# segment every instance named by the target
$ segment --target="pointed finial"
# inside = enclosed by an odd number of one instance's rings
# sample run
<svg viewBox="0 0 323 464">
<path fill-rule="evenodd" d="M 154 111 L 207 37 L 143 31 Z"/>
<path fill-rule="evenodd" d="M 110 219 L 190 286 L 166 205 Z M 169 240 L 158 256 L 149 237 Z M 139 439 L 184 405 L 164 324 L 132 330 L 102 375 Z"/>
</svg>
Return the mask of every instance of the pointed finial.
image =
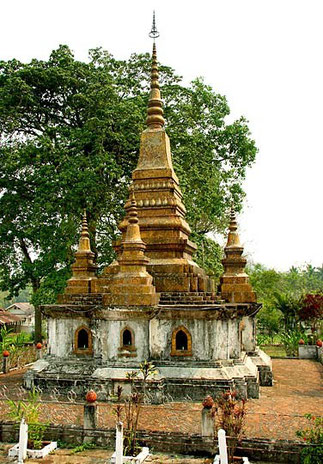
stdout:
<svg viewBox="0 0 323 464">
<path fill-rule="evenodd" d="M 229 229 L 230 231 L 234 231 L 237 230 L 237 226 L 236 215 L 233 203 L 231 206 L 230 215 L 230 220 Z"/>
<path fill-rule="evenodd" d="M 88 228 L 87 216 L 87 212 L 84 208 L 82 220 L 82 225 L 81 236 L 85 237 L 89 237 Z"/>
<path fill-rule="evenodd" d="M 153 23 L 151 32 L 148 35 L 154 39 L 152 57 L 152 62 L 150 92 L 148 107 L 146 123 L 148 127 L 155 128 L 159 128 L 163 127 L 165 122 L 163 116 L 163 106 L 161 98 L 158 77 L 157 53 L 156 49 L 155 38 L 159 37 L 159 33 L 157 30 L 155 22 L 155 11 L 153 17 Z"/>
<path fill-rule="evenodd" d="M 155 11 L 153 11 L 153 17 L 152 28 L 149 34 L 149 37 L 154 39 L 154 40 L 160 36 L 160 35 L 156 27 L 155 16 Z"/>
<path fill-rule="evenodd" d="M 130 198 L 130 206 L 128 212 L 129 216 L 128 221 L 130 224 L 138 224 L 139 221 L 138 220 L 137 203 L 135 199 L 134 189 L 132 188 L 131 187 Z"/>
<path fill-rule="evenodd" d="M 88 227 L 87 216 L 87 212 L 85 208 L 84 210 L 82 220 L 82 226 L 80 238 L 79 243 L 78 251 L 84 252 L 91 251 L 89 234 Z"/>
<path fill-rule="evenodd" d="M 236 219 L 235 208 L 234 210 L 234 206 L 232 203 L 230 213 L 230 217 L 229 230 L 227 243 L 226 248 L 229 247 L 240 247 L 240 239 L 237 231 L 238 227 Z"/>
</svg>

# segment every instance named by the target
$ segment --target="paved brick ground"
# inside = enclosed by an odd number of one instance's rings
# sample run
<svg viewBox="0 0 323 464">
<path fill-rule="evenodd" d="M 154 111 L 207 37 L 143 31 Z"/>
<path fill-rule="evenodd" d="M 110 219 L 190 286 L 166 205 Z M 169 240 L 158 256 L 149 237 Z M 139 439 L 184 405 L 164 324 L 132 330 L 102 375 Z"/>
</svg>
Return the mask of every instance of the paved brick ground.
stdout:
<svg viewBox="0 0 323 464">
<path fill-rule="evenodd" d="M 323 416 L 323 393 L 322 386 L 323 366 L 317 362 L 309 360 L 295 360 L 275 359 L 273 364 L 275 383 L 274 387 L 261 387 L 261 397 L 257 400 L 249 400 L 246 428 L 246 436 L 252 438 L 295 439 L 295 431 L 306 426 L 305 412 Z M 144 407 L 140 422 L 140 428 L 147 430 L 174 431 L 186 433 L 200 433 L 200 423 L 201 405 L 197 403 L 172 403 L 159 406 L 150 405 Z M 79 404 L 52 402 L 42 404 L 42 411 L 44 420 L 58 424 L 82 424 L 83 405 Z M 14 371 L 9 374 L 0 376 L 0 417 L 0 421 L 7 418 L 8 408 L 4 396 L 8 394 L 18 397 L 23 395 L 20 385 L 23 371 Z M 114 411 L 114 406 L 106 403 L 99 403 L 99 427 L 114 427 L 115 420 Z"/>
</svg>

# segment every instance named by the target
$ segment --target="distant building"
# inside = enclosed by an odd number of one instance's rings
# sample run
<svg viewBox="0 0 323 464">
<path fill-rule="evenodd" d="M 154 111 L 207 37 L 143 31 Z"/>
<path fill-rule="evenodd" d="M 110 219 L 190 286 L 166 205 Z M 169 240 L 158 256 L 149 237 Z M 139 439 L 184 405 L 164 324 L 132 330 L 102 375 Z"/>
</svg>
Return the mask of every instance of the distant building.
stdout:
<svg viewBox="0 0 323 464">
<path fill-rule="evenodd" d="M 22 320 L 20 316 L 14 314 L 8 313 L 5 309 L 1 308 L 0 309 L 0 329 L 4 326 L 9 329 L 13 329 L 11 330 L 16 333 L 21 331 L 21 326 Z"/>
<path fill-rule="evenodd" d="M 22 302 L 20 303 L 14 303 L 10 305 L 10 306 L 6 308 L 6 313 L 10 313 L 10 315 L 19 317 L 21 322 L 20 323 L 20 330 L 18 331 L 30 333 L 34 330 L 35 320 L 35 313 L 34 306 L 27 302 Z"/>
</svg>

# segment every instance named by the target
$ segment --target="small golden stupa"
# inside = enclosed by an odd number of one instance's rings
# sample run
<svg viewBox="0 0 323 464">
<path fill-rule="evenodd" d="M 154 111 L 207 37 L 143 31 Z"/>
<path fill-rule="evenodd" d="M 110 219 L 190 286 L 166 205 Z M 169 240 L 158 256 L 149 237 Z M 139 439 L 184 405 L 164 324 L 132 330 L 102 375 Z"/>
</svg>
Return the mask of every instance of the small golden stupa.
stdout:
<svg viewBox="0 0 323 464">
<path fill-rule="evenodd" d="M 251 303 L 256 302 L 256 295 L 249 282 L 249 278 L 245 271 L 245 268 L 247 260 L 242 256 L 244 249 L 241 245 L 239 235 L 236 228 L 238 228 L 234 210 L 232 207 L 227 243 L 225 249 L 225 257 L 222 261 L 224 272 L 220 279 L 220 290 L 222 298 L 227 302 L 238 303 Z"/>
</svg>

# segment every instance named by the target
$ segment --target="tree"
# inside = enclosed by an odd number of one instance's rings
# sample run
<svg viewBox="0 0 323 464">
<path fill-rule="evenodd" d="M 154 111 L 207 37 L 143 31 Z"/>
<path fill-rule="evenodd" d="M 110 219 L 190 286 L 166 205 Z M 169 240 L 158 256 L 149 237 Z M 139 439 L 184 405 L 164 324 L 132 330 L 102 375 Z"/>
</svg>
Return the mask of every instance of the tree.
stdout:
<svg viewBox="0 0 323 464">
<path fill-rule="evenodd" d="M 301 306 L 299 312 L 299 317 L 301 321 L 310 322 L 311 326 L 312 333 L 315 334 L 317 330 L 317 326 L 323 319 L 323 293 L 317 294 L 307 294 L 302 298 L 301 302 Z"/>
<path fill-rule="evenodd" d="M 117 224 L 121 218 L 131 174 L 137 162 L 139 147 L 139 134 L 144 129 L 150 74 L 150 55 L 132 55 L 128 61 L 117 60 L 101 49 L 91 50 L 88 63 L 77 61 L 68 46 L 61 46 L 52 52 L 48 61 L 32 60 L 28 65 L 15 60 L 0 63 L 0 130 L 1 136 L 0 159 L 0 250 L 1 288 L 15 295 L 28 284 L 32 285 L 33 301 L 36 305 L 54 300 L 57 293 L 61 291 L 68 276 L 81 215 L 84 208 L 88 211 L 91 243 L 100 267 L 111 262 L 113 255 L 111 244 L 117 232 Z M 244 118 L 227 125 L 225 119 L 230 113 L 225 97 L 217 94 L 199 78 L 187 86 L 183 86 L 180 79 L 170 67 L 160 66 L 161 83 L 167 124 L 167 131 L 171 138 L 175 169 L 180 179 L 188 212 L 188 220 L 195 236 L 201 243 L 208 232 L 223 232 L 226 226 L 229 206 L 233 199 L 237 209 L 241 208 L 243 193 L 241 185 L 247 167 L 253 163 L 257 151 Z"/>
<path fill-rule="evenodd" d="M 323 277 L 322 268 L 307 265 L 302 267 L 292 267 L 288 272 L 279 272 L 273 269 L 267 269 L 259 263 L 249 267 L 248 271 L 251 283 L 258 296 L 258 301 L 263 302 L 263 307 L 258 314 L 257 318 L 260 330 L 263 330 L 272 337 L 282 329 L 282 324 L 287 330 L 292 330 L 299 323 L 299 319 L 304 320 L 314 311 L 320 298 L 315 303 L 315 308 L 310 304 L 315 294 L 321 295 L 323 291 Z M 308 300 L 306 298 L 306 294 L 311 294 Z"/>
</svg>

